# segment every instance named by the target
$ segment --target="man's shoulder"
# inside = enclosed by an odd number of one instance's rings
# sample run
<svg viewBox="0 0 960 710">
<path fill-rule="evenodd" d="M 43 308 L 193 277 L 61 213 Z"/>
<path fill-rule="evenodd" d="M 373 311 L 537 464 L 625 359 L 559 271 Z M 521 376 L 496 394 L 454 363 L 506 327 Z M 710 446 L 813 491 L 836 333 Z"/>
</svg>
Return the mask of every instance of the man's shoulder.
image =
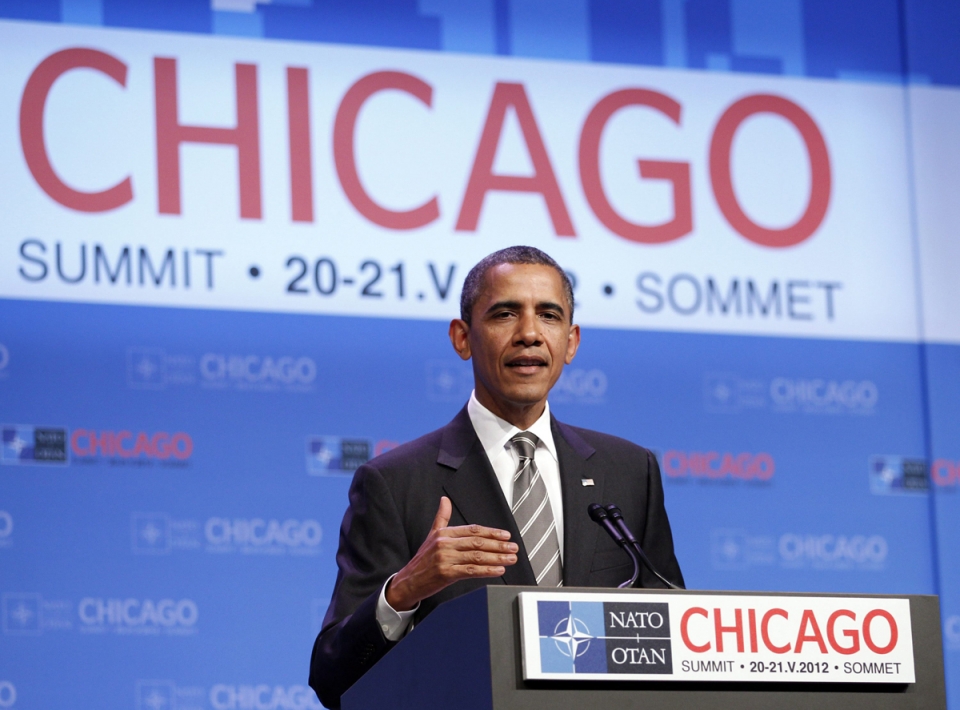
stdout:
<svg viewBox="0 0 960 710">
<path fill-rule="evenodd" d="M 435 462 L 440 449 L 445 426 L 402 444 L 379 455 L 368 462 L 369 465 L 381 471 L 407 467 L 411 465 L 426 462 Z"/>
<path fill-rule="evenodd" d="M 571 438 L 577 437 L 597 452 L 604 454 L 616 454 L 620 456 L 631 456 L 645 457 L 651 454 L 650 450 L 633 442 L 618 436 L 590 429 L 579 427 L 556 421 L 558 429 L 571 445 L 575 445 L 575 441 L 570 441 Z"/>
</svg>

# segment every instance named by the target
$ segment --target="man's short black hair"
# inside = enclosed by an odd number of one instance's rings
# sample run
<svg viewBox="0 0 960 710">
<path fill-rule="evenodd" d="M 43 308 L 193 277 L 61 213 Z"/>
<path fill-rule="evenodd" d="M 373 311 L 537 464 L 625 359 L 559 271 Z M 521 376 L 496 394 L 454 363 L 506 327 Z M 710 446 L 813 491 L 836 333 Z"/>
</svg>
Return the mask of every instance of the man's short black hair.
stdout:
<svg viewBox="0 0 960 710">
<path fill-rule="evenodd" d="M 531 246 L 511 246 L 493 253 L 485 257 L 472 268 L 465 279 L 461 295 L 460 304 L 461 319 L 471 324 L 472 310 L 481 293 L 485 275 L 489 269 L 504 264 L 525 264 L 549 266 L 556 270 L 560 277 L 565 296 L 569 306 L 570 323 L 573 321 L 574 299 L 572 281 L 555 260 L 543 251 Z"/>
</svg>

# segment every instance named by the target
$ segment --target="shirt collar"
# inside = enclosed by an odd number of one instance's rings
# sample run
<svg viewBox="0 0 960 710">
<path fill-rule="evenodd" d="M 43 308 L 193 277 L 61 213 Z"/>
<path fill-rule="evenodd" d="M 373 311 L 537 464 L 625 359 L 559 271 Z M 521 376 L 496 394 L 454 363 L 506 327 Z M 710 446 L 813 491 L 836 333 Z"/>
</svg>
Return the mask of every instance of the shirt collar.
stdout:
<svg viewBox="0 0 960 710">
<path fill-rule="evenodd" d="M 478 401 L 474 390 L 467 405 L 468 415 L 487 456 L 491 461 L 509 446 L 510 439 L 522 430 L 494 414 Z M 526 430 L 537 436 L 541 442 L 538 448 L 543 447 L 556 461 L 558 459 L 551 427 L 549 403 L 546 402 L 544 411 L 537 421 Z"/>
</svg>

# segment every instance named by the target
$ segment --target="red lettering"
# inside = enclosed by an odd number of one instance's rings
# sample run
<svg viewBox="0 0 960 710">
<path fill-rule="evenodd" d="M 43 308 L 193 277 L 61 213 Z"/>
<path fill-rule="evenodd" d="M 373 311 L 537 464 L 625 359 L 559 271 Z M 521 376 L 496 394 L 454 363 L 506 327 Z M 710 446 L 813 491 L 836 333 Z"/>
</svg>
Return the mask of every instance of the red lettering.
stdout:
<svg viewBox="0 0 960 710">
<path fill-rule="evenodd" d="M 787 619 L 789 618 L 788 612 L 779 608 L 775 608 L 766 612 L 761 619 L 761 637 L 767 649 L 775 653 L 780 654 L 789 652 L 791 647 L 789 643 L 783 646 L 777 646 L 771 641 L 769 633 L 769 625 L 770 621 L 775 615 Z"/>
<path fill-rule="evenodd" d="M 572 237 L 576 235 L 545 146 L 523 85 L 519 84 L 498 82 L 493 94 L 456 226 L 457 231 L 476 231 L 486 193 L 492 190 L 514 192 L 538 193 L 542 195 L 556 235 Z M 510 106 L 514 109 L 534 171 L 534 176 L 493 175 L 493 165 L 507 111 Z"/>
<path fill-rule="evenodd" d="M 681 618 L 680 629 L 683 642 L 690 650 L 696 653 L 703 653 L 710 650 L 710 645 L 709 641 L 702 645 L 697 645 L 692 642 L 689 636 L 688 629 L 688 625 L 690 617 L 695 614 L 700 615 L 709 619 L 709 614 L 706 609 L 699 607 L 691 607 L 685 611 Z"/>
<path fill-rule="evenodd" d="M 179 123 L 176 59 L 156 57 L 154 61 L 156 130 L 159 213 L 164 214 L 181 214 L 180 144 L 185 142 L 236 146 L 238 154 L 240 217 L 246 219 L 262 219 L 257 72 L 255 64 L 235 64 L 236 108 L 236 128 L 229 128 L 183 125 Z"/>
<path fill-rule="evenodd" d="M 131 455 L 136 456 L 145 454 L 148 456 L 153 456 L 155 452 L 152 447 L 150 439 L 145 432 L 140 432 L 138 435 Z"/>
<path fill-rule="evenodd" d="M 114 453 L 114 440 L 113 433 L 108 431 L 102 431 L 100 435 L 99 443 L 101 455 L 106 456 L 112 456 Z M 95 454 L 97 441 L 94 437 L 91 440 L 91 454 Z"/>
<path fill-rule="evenodd" d="M 704 474 L 706 469 L 705 456 L 703 453 L 695 452 L 690 452 L 688 455 L 688 467 L 691 473 L 696 476 Z"/>
<path fill-rule="evenodd" d="M 846 629 L 842 631 L 843 635 L 850 639 L 850 646 L 841 646 L 836 639 L 835 630 L 836 621 L 841 617 L 846 617 L 856 621 L 856 614 L 850 610 L 842 609 L 832 613 L 828 619 L 827 626 L 827 638 L 831 647 L 840 654 L 848 655 L 857 653 L 860 649 L 859 632 L 855 629 Z"/>
<path fill-rule="evenodd" d="M 885 610 L 880 609 L 876 609 L 867 613 L 864 618 L 862 631 L 864 642 L 869 649 L 875 653 L 880 655 L 884 655 L 891 652 L 896 646 L 898 641 L 898 628 L 895 620 L 891 614 Z M 871 630 L 871 624 L 874 618 L 879 616 L 886 620 L 890 629 L 890 639 L 887 645 L 881 647 L 874 643 Z"/>
<path fill-rule="evenodd" d="M 737 644 L 737 651 L 741 653 L 744 651 L 744 635 L 742 615 L 742 609 L 734 609 L 735 621 L 733 626 L 723 626 L 721 619 L 721 610 L 718 608 L 714 608 L 714 621 L 716 641 L 716 651 L 722 653 L 723 651 L 723 633 L 735 633 Z"/>
<path fill-rule="evenodd" d="M 170 437 L 166 432 L 157 432 L 152 438 L 150 444 L 153 454 L 159 459 L 163 460 L 169 458 L 171 453 L 168 442 Z"/>
<path fill-rule="evenodd" d="M 822 634 L 815 617 L 813 611 L 808 609 L 803 612 L 794 651 L 800 654 L 804 643 L 812 641 L 817 643 L 822 653 L 827 654 L 827 649 Z M 804 633 L 809 626 L 811 633 Z"/>
<path fill-rule="evenodd" d="M 84 429 L 76 429 L 71 436 L 71 449 L 74 455 L 81 456 L 88 456 L 94 454 L 90 449 L 90 442 L 92 438 L 95 442 L 95 435 Z M 81 444 L 81 439 L 87 439 L 87 447 Z"/>
<path fill-rule="evenodd" d="M 678 477 L 683 476 L 686 471 L 686 457 L 682 451 L 670 450 L 663 455 L 663 467 L 669 477 Z"/>
<path fill-rule="evenodd" d="M 931 466 L 931 477 L 934 483 L 939 486 L 948 486 L 960 479 L 960 465 L 956 466 L 950 461 L 945 459 L 936 459 Z"/>
<path fill-rule="evenodd" d="M 123 448 L 122 442 L 127 439 L 132 438 L 132 432 L 126 430 L 118 432 L 112 439 L 113 439 L 112 445 L 116 453 L 125 458 L 130 457 L 134 455 L 134 451 Z"/>
<path fill-rule="evenodd" d="M 407 230 L 425 226 L 439 217 L 439 204 L 436 196 L 416 208 L 406 211 L 394 211 L 381 206 L 372 199 L 361 184 L 355 158 L 356 124 L 359 113 L 365 102 L 376 93 L 386 90 L 402 91 L 416 98 L 428 107 L 432 107 L 432 87 L 421 79 L 402 72 L 383 71 L 373 73 L 363 77 L 350 87 L 344 96 L 338 109 L 334 126 L 333 146 L 335 165 L 340 183 L 348 199 L 358 212 L 373 223 L 390 229 Z"/>
<path fill-rule="evenodd" d="M 756 455 L 750 468 L 754 473 L 755 477 L 761 480 L 769 480 L 774 475 L 775 469 L 775 463 L 773 457 L 768 453 L 761 452 Z"/>
<path fill-rule="evenodd" d="M 311 138 L 310 129 L 308 70 L 304 68 L 287 67 L 288 129 L 292 220 L 296 222 L 313 222 L 313 196 Z"/>
<path fill-rule="evenodd" d="M 66 207 L 77 211 L 95 213 L 113 210 L 131 201 L 133 197 L 132 184 L 129 176 L 106 190 L 94 192 L 79 191 L 65 184 L 55 172 L 46 149 L 44 130 L 45 105 L 52 86 L 66 72 L 76 69 L 91 69 L 109 77 L 122 87 L 126 87 L 127 65 L 112 55 L 92 49 L 73 48 L 57 52 L 44 59 L 31 74 L 25 86 L 20 105 L 20 138 L 25 161 L 38 186 L 53 200 Z"/>
<path fill-rule="evenodd" d="M 170 449 L 174 458 L 182 460 L 189 458 L 193 450 L 193 443 L 191 437 L 184 432 L 178 432 L 173 435 L 170 442 Z"/>
<path fill-rule="evenodd" d="M 374 450 L 374 457 L 378 456 L 399 446 L 400 442 L 392 440 L 378 440 L 375 445 Z"/>
<path fill-rule="evenodd" d="M 598 219 L 613 233 L 628 240 L 640 243 L 662 243 L 674 240 L 693 230 L 689 163 L 647 160 L 639 160 L 638 165 L 641 178 L 666 180 L 672 184 L 674 218 L 669 222 L 651 226 L 634 223 L 623 218 L 612 206 L 603 188 L 599 165 L 601 140 L 604 129 L 614 113 L 627 106 L 642 106 L 652 108 L 671 119 L 674 124 L 680 125 L 681 104 L 666 95 L 645 89 L 624 89 L 605 96 L 590 110 L 582 130 L 579 147 L 580 178 L 587 200 Z"/>
<path fill-rule="evenodd" d="M 702 464 L 702 472 L 704 473 L 710 478 L 714 479 L 722 477 L 722 475 L 718 468 L 712 465 L 721 456 L 716 452 L 708 452 L 703 455 Z"/>
<path fill-rule="evenodd" d="M 793 246 L 806 240 L 818 229 L 826 214 L 831 195 L 831 171 L 828 151 L 822 134 L 811 116 L 798 105 L 785 98 L 772 95 L 758 94 L 739 99 L 723 113 L 715 127 L 709 154 L 711 183 L 718 206 L 730 225 L 745 238 L 760 245 L 779 248 Z M 734 191 L 731 173 L 731 148 L 737 130 L 747 118 L 758 113 L 772 113 L 783 117 L 797 128 L 806 146 L 811 168 L 811 191 L 805 212 L 795 224 L 781 229 L 771 229 L 760 226 L 751 220 L 742 209 Z"/>
<path fill-rule="evenodd" d="M 750 649 L 751 653 L 758 653 L 758 648 L 757 627 L 756 610 L 754 609 L 748 609 L 748 619 L 750 639 Z"/>
<path fill-rule="evenodd" d="M 720 466 L 719 471 L 720 476 L 727 476 L 740 477 L 741 470 L 737 462 L 734 458 L 732 454 L 728 452 L 723 455 Z"/>
</svg>

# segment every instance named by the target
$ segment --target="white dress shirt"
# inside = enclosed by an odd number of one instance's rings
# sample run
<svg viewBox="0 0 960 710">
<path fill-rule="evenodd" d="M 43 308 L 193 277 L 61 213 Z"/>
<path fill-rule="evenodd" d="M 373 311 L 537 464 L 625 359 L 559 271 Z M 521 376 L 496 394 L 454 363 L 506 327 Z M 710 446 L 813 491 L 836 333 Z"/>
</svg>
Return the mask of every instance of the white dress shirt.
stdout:
<svg viewBox="0 0 960 710">
<path fill-rule="evenodd" d="M 467 405 L 468 415 L 495 474 L 509 508 L 512 502 L 514 477 L 519 467 L 519 456 L 510 439 L 523 430 L 496 416 L 480 403 L 473 392 Z M 555 520 L 560 549 L 561 563 L 563 558 L 563 519 L 562 494 L 558 460 L 550 423 L 550 410 L 547 402 L 543 413 L 533 425 L 526 430 L 537 436 L 539 440 L 535 453 L 535 462 L 544 481 Z M 420 605 L 409 611 L 398 612 L 389 605 L 384 595 L 389 579 L 382 587 L 376 610 L 376 617 L 386 638 L 391 641 L 397 641 L 409 630 L 413 615 Z"/>
</svg>

